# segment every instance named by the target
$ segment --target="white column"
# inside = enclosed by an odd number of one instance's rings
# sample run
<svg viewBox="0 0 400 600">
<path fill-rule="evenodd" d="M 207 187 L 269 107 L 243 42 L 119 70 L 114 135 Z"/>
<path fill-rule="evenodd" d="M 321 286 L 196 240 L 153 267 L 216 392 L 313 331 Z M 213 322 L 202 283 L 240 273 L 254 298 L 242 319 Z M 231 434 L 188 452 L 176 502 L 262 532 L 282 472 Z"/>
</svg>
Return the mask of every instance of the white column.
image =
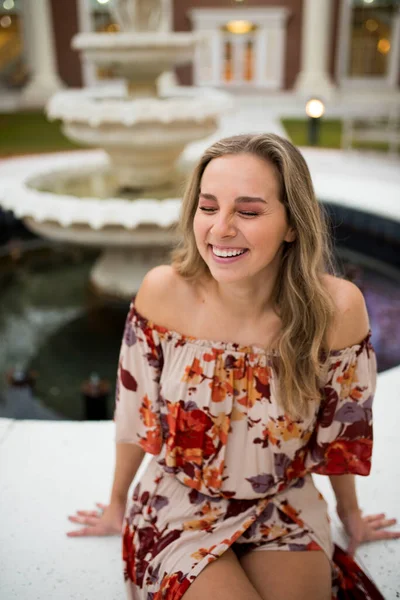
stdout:
<svg viewBox="0 0 400 600">
<path fill-rule="evenodd" d="M 174 70 L 163 72 L 163 74 L 158 78 L 158 93 L 162 95 L 168 93 L 168 90 L 172 89 L 179 84 L 178 79 Z M 172 0 L 162 0 L 161 5 L 162 16 L 161 21 L 161 25 L 160 30 L 163 32 L 171 32 L 173 28 Z"/>
<path fill-rule="evenodd" d="M 330 43 L 331 23 L 332 4 L 331 0 L 305 0 L 303 4 L 301 70 L 296 81 L 295 88 L 302 97 L 318 96 L 326 100 L 333 96 L 334 85 L 328 72 L 329 47 Z"/>
<path fill-rule="evenodd" d="M 21 101 L 24 106 L 33 107 L 42 107 L 53 94 L 60 89 L 63 85 L 57 73 L 53 34 L 50 9 L 49 0 L 24 0 L 23 9 L 24 20 L 26 18 L 30 28 L 30 35 L 27 42 L 30 46 L 28 50 L 30 57 L 30 63 L 32 70 L 31 79 L 23 91 L 21 97 Z"/>
</svg>

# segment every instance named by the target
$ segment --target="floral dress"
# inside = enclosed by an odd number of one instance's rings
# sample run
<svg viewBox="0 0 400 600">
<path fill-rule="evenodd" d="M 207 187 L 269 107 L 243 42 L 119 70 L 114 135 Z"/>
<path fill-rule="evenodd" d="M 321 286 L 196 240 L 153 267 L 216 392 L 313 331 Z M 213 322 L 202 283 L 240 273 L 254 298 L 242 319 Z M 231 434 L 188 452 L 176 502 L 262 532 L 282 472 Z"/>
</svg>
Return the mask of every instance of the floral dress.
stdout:
<svg viewBox="0 0 400 600">
<path fill-rule="evenodd" d="M 324 377 L 320 382 L 322 403 L 305 418 L 294 420 L 285 413 L 277 400 L 277 376 L 278 354 L 258 347 L 202 340 L 177 333 L 155 324 L 139 314 L 132 302 L 126 323 L 119 361 L 115 415 L 117 443 L 135 443 L 154 456 L 128 502 L 123 532 L 124 574 L 128 597 L 135 600 L 179 600 L 201 571 L 231 547 L 238 557 L 249 551 L 279 550 L 284 551 L 324 551 L 332 563 L 332 599 L 378 599 L 383 597 L 350 556 L 332 544 L 326 503 L 313 484 L 311 473 L 334 475 L 347 473 L 369 475 L 372 446 L 372 403 L 376 382 L 376 361 L 369 334 L 361 343 L 329 354 Z"/>
</svg>

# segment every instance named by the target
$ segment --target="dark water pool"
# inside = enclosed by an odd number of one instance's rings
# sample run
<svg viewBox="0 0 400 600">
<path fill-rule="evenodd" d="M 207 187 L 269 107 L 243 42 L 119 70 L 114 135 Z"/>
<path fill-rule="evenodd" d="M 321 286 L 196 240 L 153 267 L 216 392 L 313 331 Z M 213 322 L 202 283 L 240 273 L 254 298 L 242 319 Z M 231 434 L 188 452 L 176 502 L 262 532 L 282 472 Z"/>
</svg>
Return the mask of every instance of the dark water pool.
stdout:
<svg viewBox="0 0 400 600">
<path fill-rule="evenodd" d="M 128 303 L 99 303 L 88 291 L 87 280 L 94 257 L 75 250 L 64 250 L 43 257 L 39 260 L 18 264 L 1 283 L 0 312 L 0 391 L 3 395 L 3 404 L 0 400 L 0 416 L 9 416 L 10 406 L 4 403 L 5 386 L 5 372 L 16 365 L 34 370 L 38 373 L 35 394 L 41 403 L 66 419 L 84 419 L 81 391 L 82 382 L 95 372 L 110 382 L 111 388 L 108 405 L 108 416 L 112 415 L 114 385 L 119 349 Z M 344 269 L 362 289 L 368 307 L 373 335 L 372 339 L 378 355 L 378 369 L 382 371 L 400 364 L 400 278 L 396 271 L 386 269 L 378 263 L 368 265 L 368 260 L 359 255 L 350 257 L 344 252 L 346 258 L 342 263 Z"/>
</svg>

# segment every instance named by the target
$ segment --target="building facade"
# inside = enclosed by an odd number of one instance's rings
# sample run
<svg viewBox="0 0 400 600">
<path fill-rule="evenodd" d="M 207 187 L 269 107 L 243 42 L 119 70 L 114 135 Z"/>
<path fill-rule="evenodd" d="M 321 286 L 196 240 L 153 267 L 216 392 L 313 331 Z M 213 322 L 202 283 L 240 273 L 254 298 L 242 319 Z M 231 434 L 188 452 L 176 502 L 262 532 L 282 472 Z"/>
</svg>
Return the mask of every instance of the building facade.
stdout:
<svg viewBox="0 0 400 600">
<path fill-rule="evenodd" d="M 396 96 L 400 90 L 400 0 L 268 0 L 168 0 L 170 29 L 177 31 L 196 31 L 206 33 L 208 42 L 199 47 L 192 65 L 181 67 L 177 72 L 178 80 L 185 85 L 202 85 L 225 88 L 238 93 L 294 93 L 306 96 L 317 95 L 328 99 L 335 94 L 363 93 L 373 96 Z M 14 91 L 25 105 L 40 105 L 61 86 L 95 85 L 113 79 L 113 73 L 96 70 L 91 64 L 81 64 L 79 55 L 71 49 L 71 39 L 78 31 L 109 31 L 110 35 L 118 29 L 109 12 L 110 0 L 0 0 L 0 86 L 3 92 Z"/>
</svg>

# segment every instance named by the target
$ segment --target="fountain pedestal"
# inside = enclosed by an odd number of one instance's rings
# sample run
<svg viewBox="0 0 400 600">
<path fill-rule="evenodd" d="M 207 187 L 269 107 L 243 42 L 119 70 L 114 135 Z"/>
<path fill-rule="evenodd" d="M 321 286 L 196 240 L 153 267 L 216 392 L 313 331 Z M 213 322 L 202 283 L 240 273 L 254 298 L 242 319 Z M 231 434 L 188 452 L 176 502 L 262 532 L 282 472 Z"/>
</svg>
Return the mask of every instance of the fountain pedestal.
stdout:
<svg viewBox="0 0 400 600">
<path fill-rule="evenodd" d="M 122 298 L 131 298 L 139 288 L 142 281 L 147 272 L 156 266 L 170 263 L 170 247 L 149 247 L 147 248 L 125 249 L 111 248 L 104 251 L 96 262 L 91 272 L 90 281 L 95 290 L 107 295 Z"/>
</svg>

